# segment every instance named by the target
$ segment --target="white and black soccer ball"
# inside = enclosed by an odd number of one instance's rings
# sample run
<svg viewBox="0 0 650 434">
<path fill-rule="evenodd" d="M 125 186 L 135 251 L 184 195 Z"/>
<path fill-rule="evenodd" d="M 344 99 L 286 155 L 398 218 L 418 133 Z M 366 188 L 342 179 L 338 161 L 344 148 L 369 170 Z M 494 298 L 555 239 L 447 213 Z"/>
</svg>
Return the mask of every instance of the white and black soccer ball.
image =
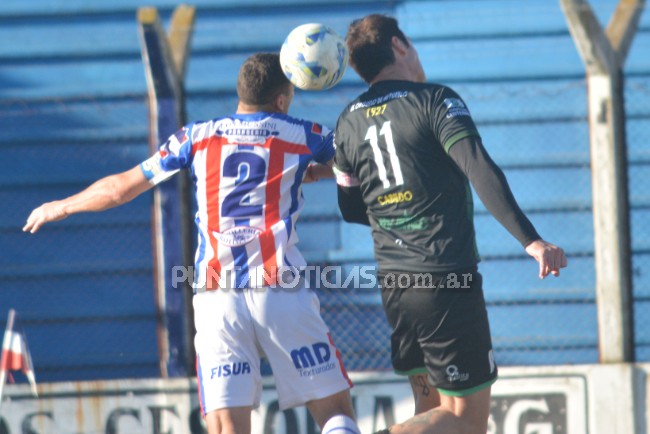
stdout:
<svg viewBox="0 0 650 434">
<path fill-rule="evenodd" d="M 348 51 L 344 41 L 336 32 L 326 25 L 315 23 L 311 23 L 298 26 L 290 32 L 283 44 L 280 53 L 280 60 L 283 71 L 290 81 L 297 87 L 304 90 L 322 90 L 331 88 L 340 81 L 348 66 Z"/>
</svg>

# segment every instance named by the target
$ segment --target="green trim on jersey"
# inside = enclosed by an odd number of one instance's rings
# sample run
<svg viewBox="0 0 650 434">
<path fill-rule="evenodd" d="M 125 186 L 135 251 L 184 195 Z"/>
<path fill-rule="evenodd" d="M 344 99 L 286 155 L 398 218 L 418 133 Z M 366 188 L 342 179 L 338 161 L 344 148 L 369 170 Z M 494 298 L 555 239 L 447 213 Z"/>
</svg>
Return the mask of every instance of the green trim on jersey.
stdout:
<svg viewBox="0 0 650 434">
<path fill-rule="evenodd" d="M 466 189 L 467 213 L 469 221 L 474 222 L 474 205 L 471 187 L 468 180 L 465 185 Z M 474 241 L 473 245 L 474 253 L 477 263 L 481 260 L 476 239 L 474 236 Z"/>
<path fill-rule="evenodd" d="M 495 378 L 475 387 L 469 389 L 461 390 L 449 390 L 445 389 L 437 388 L 440 394 L 447 396 L 460 397 L 468 396 L 473 394 L 490 386 L 496 382 L 497 378 L 496 376 Z"/>
<path fill-rule="evenodd" d="M 454 135 L 447 140 L 443 145 L 444 150 L 448 154 L 452 146 L 460 140 L 464 138 L 473 136 L 480 137 L 478 131 L 472 130 L 462 131 Z"/>
</svg>

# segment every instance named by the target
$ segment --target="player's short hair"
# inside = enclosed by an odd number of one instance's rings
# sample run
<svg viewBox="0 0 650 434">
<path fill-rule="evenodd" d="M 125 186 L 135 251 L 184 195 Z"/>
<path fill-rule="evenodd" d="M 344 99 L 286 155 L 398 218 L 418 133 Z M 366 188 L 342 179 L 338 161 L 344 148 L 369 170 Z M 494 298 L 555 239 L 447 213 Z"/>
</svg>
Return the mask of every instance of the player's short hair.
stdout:
<svg viewBox="0 0 650 434">
<path fill-rule="evenodd" d="M 279 58 L 279 54 L 271 53 L 258 53 L 249 57 L 242 65 L 239 72 L 237 84 L 237 93 L 240 101 L 252 105 L 264 105 L 269 103 L 279 94 L 288 93 L 291 85 L 289 81 L 282 70 Z"/>
<path fill-rule="evenodd" d="M 395 62 L 395 58 L 392 48 L 392 38 L 396 35 L 408 48 L 409 44 L 408 39 L 400 29 L 396 19 L 382 14 L 372 14 L 354 21 L 350 24 L 346 37 L 346 42 L 349 52 L 350 64 L 364 81 L 370 82 L 378 75 L 383 68 Z"/>
</svg>

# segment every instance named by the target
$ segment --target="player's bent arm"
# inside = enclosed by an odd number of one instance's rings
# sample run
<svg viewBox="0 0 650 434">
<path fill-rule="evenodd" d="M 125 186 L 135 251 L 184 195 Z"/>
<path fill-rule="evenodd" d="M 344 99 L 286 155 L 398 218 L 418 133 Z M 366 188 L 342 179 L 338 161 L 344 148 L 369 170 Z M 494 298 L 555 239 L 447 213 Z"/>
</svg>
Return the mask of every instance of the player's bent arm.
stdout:
<svg viewBox="0 0 650 434">
<path fill-rule="evenodd" d="M 370 226 L 369 218 L 367 212 L 367 206 L 364 201 L 360 186 L 360 181 L 354 175 L 345 172 L 335 166 L 333 166 L 333 173 L 335 174 L 337 185 L 337 190 L 338 204 L 344 221 L 351 223 L 357 223 Z"/>
<path fill-rule="evenodd" d="M 469 137 L 460 140 L 449 149 L 449 155 L 466 175 L 484 204 L 494 217 L 522 244 L 529 255 L 536 259 L 539 265 L 539 278 L 545 278 L 549 273 L 559 277 L 561 268 L 567 267 L 567 259 L 563 250 L 557 246 L 543 240 L 518 205 L 511 191 L 503 172 L 491 159 L 478 137 Z"/>
<path fill-rule="evenodd" d="M 360 187 L 344 187 L 337 185 L 338 204 L 344 221 L 351 223 L 355 223 L 370 226 L 369 219 L 367 213 L 367 207 L 363 199 Z"/>
<path fill-rule="evenodd" d="M 97 181 L 79 193 L 61 200 L 46 203 L 33 210 L 29 216 L 23 230 L 25 232 L 35 233 L 46 223 L 61 220 L 73 214 L 83 212 L 94 212 L 101 211 L 118 206 L 130 201 L 153 186 L 142 172 L 140 165 L 129 170 L 118 174 L 108 176 Z"/>
<path fill-rule="evenodd" d="M 490 157 L 478 137 L 466 137 L 453 144 L 449 150 L 449 155 L 468 178 L 479 197 L 488 210 L 524 247 L 532 242 L 541 238 L 530 221 L 525 215 L 518 205 L 503 173 Z"/>
<path fill-rule="evenodd" d="M 334 178 L 335 176 L 333 169 L 333 160 L 329 160 L 326 164 L 318 163 L 313 163 L 308 166 L 304 176 L 303 183 L 308 183 L 317 181 L 321 179 L 328 178 Z"/>
</svg>

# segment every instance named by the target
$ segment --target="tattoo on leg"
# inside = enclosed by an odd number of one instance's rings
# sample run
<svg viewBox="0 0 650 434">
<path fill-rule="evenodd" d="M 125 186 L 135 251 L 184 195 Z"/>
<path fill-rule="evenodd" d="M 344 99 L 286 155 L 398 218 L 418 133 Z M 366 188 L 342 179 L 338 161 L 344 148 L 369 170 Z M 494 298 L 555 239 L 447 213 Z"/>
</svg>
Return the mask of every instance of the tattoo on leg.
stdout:
<svg viewBox="0 0 650 434">
<path fill-rule="evenodd" d="M 431 393 L 430 388 L 426 379 L 426 376 L 417 376 L 419 377 L 415 377 L 415 386 L 419 386 L 421 389 L 421 393 L 423 396 L 427 396 Z"/>
</svg>

